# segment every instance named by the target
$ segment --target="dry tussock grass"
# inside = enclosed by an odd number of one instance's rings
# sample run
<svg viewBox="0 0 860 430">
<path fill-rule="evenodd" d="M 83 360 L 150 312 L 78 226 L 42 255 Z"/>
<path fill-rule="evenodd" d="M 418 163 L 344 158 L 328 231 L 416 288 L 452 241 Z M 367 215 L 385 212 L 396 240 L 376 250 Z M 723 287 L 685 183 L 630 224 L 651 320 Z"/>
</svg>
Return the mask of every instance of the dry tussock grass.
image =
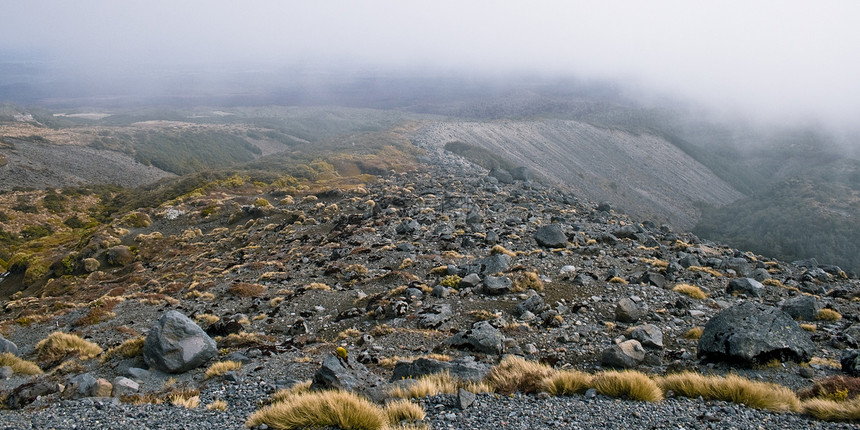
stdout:
<svg viewBox="0 0 860 430">
<path fill-rule="evenodd" d="M 51 335 L 37 343 L 36 348 L 38 357 L 40 361 L 54 361 L 62 358 L 70 354 L 74 354 L 83 360 L 89 359 L 99 355 L 103 352 L 102 348 L 92 342 L 87 341 L 76 335 L 59 332 L 53 332 Z"/>
<path fill-rule="evenodd" d="M 339 391 L 323 391 L 297 394 L 284 397 L 282 401 L 275 402 L 256 411 L 249 417 L 246 423 L 247 427 L 256 427 L 266 424 L 269 428 L 288 429 L 319 428 L 329 426 L 344 429 L 360 429 L 373 430 L 387 428 L 388 420 L 385 411 L 371 402 L 351 392 Z"/>
<path fill-rule="evenodd" d="M 226 401 L 219 399 L 218 400 L 214 400 L 210 403 L 206 405 L 206 409 L 212 411 L 214 410 L 219 411 L 226 411 L 227 407 L 227 405 Z"/>
<path fill-rule="evenodd" d="M 676 285 L 673 289 L 673 291 L 686 295 L 694 299 L 702 300 L 708 297 L 698 286 L 683 283 Z"/>
<path fill-rule="evenodd" d="M 524 393 L 532 393 L 540 391 L 543 387 L 543 380 L 558 372 L 551 367 L 535 361 L 529 361 L 517 356 L 508 355 L 496 366 L 492 368 L 486 378 L 487 384 L 497 392 L 507 394 L 517 391 Z"/>
<path fill-rule="evenodd" d="M 631 370 L 625 370 L 621 371 L 606 371 L 596 374 L 591 381 L 595 389 L 601 394 L 611 397 L 622 397 L 634 400 L 653 402 L 657 402 L 663 399 L 663 392 L 660 388 L 653 380 L 643 373 Z"/>
<path fill-rule="evenodd" d="M 421 358 L 429 359 L 446 362 L 451 361 L 451 357 L 449 355 L 432 353 L 427 355 L 415 356 L 402 357 L 396 355 L 392 357 L 380 358 L 378 365 L 383 368 L 389 369 L 393 369 L 398 362 L 403 361 L 407 361 L 411 362 Z"/>
<path fill-rule="evenodd" d="M 242 367 L 242 363 L 240 362 L 228 360 L 229 361 L 221 361 L 214 363 L 208 367 L 205 373 L 205 378 L 208 379 L 215 377 L 224 375 L 226 372 L 240 369 Z"/>
<path fill-rule="evenodd" d="M 32 375 L 37 375 L 42 373 L 42 370 L 34 363 L 20 358 L 9 352 L 0 354 L 0 367 L 9 366 L 15 374 Z"/>
<path fill-rule="evenodd" d="M 794 392 L 783 386 L 772 383 L 752 381 L 737 375 L 729 375 L 725 377 L 715 376 L 707 376 L 690 372 L 684 372 L 657 378 L 657 382 L 663 390 L 671 390 L 680 396 L 695 398 L 700 396 L 707 400 L 721 400 L 741 404 L 758 409 L 765 409 L 775 411 L 800 411 L 800 402 Z"/>
<path fill-rule="evenodd" d="M 820 310 L 816 316 L 816 319 L 823 321 L 838 321 L 842 319 L 842 315 L 836 311 L 831 309 L 825 309 Z"/>
<path fill-rule="evenodd" d="M 308 290 L 313 290 L 330 291 L 331 287 L 323 283 L 318 283 L 314 282 L 316 283 L 311 283 L 306 286 L 305 289 Z"/>
<path fill-rule="evenodd" d="M 686 269 L 692 272 L 696 272 L 707 273 L 715 277 L 720 277 L 724 276 L 718 271 L 709 267 L 693 266 L 691 266 Z"/>
<path fill-rule="evenodd" d="M 845 402 L 814 398 L 803 402 L 801 406 L 803 413 L 811 416 L 817 419 L 827 421 L 856 421 L 860 420 L 860 398 Z"/>
<path fill-rule="evenodd" d="M 177 389 L 169 393 L 167 397 L 172 405 L 179 406 L 189 409 L 193 409 L 199 406 L 200 398 L 198 389 Z"/>
<path fill-rule="evenodd" d="M 126 340 L 119 345 L 108 349 L 102 356 L 101 361 L 105 362 L 109 360 L 114 356 L 120 356 L 124 358 L 132 358 L 141 355 L 145 341 L 145 337 L 140 336 Z"/>
<path fill-rule="evenodd" d="M 441 394 L 449 394 L 456 393 L 461 386 L 461 381 L 451 375 L 447 372 L 435 373 L 437 374 L 426 375 L 414 380 L 408 386 L 396 386 L 387 392 L 391 397 L 407 399 L 412 398 L 419 398 Z"/>
<path fill-rule="evenodd" d="M 517 256 L 517 254 L 507 249 L 501 245 L 495 245 L 491 248 L 490 253 L 491 255 L 495 255 L 502 254 L 507 255 L 512 258 Z"/>
<path fill-rule="evenodd" d="M 421 421 L 425 418 L 426 413 L 422 407 L 408 400 L 403 399 L 390 402 L 385 405 L 384 410 L 389 422 L 392 424 L 397 424 L 404 421 L 411 422 Z"/>
<path fill-rule="evenodd" d="M 204 324 L 210 325 L 214 324 L 220 321 L 220 317 L 216 316 L 217 315 L 202 313 L 204 314 L 197 314 L 194 319 L 201 323 L 206 323 Z"/>
<path fill-rule="evenodd" d="M 683 337 L 686 339 L 696 340 L 700 339 L 703 333 L 703 328 L 698 326 L 690 329 L 686 332 L 684 333 Z"/>
<path fill-rule="evenodd" d="M 573 370 L 561 370 L 543 379 L 542 382 L 543 390 L 554 396 L 569 396 L 575 394 L 581 394 L 592 387 L 592 375 L 584 372 Z"/>
<path fill-rule="evenodd" d="M 233 295 L 240 297 L 244 297 L 257 298 L 262 297 L 266 291 L 266 287 L 262 285 L 249 283 L 240 282 L 234 284 L 229 287 L 228 292 Z"/>
<path fill-rule="evenodd" d="M 513 292 L 520 292 L 532 289 L 539 292 L 544 290 L 544 285 L 538 274 L 532 271 L 526 271 L 514 279 L 511 290 Z"/>
<path fill-rule="evenodd" d="M 620 277 L 616 276 L 615 276 L 608 280 L 609 283 L 626 284 L 628 284 L 628 281 Z"/>
</svg>

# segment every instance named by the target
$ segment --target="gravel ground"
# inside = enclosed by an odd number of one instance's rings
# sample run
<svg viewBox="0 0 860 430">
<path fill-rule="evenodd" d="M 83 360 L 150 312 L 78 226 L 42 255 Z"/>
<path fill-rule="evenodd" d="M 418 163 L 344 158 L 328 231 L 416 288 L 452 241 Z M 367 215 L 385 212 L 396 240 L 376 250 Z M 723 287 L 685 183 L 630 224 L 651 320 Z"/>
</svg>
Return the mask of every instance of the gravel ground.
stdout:
<svg viewBox="0 0 860 430">
<path fill-rule="evenodd" d="M 427 412 L 425 423 L 432 429 L 542 429 L 546 428 L 599 430 L 610 429 L 857 429 L 855 424 L 821 422 L 798 415 L 760 411 L 725 402 L 709 402 L 682 398 L 665 400 L 657 404 L 619 400 L 600 396 L 588 399 L 584 396 L 540 398 L 527 395 L 499 396 L 492 394 L 478 394 L 476 403 L 465 410 L 459 410 L 455 395 L 442 395 L 425 398 L 420 402 Z M 0 411 L 0 429 L 243 429 L 246 419 L 256 409 L 255 400 L 268 398 L 272 390 L 258 385 L 239 385 L 201 393 L 201 407 L 190 409 L 169 405 L 133 405 L 119 404 L 109 399 L 94 398 L 75 401 L 64 401 L 49 405 L 38 403 L 24 411 Z M 224 399 L 229 405 L 226 412 L 208 411 L 203 406 L 215 398 Z"/>
</svg>

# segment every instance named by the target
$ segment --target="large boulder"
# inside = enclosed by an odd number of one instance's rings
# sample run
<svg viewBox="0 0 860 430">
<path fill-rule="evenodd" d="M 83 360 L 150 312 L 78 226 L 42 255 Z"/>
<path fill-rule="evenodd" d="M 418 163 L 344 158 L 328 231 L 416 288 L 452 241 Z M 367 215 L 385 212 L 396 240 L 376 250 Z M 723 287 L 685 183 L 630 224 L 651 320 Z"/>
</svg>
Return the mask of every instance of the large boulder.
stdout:
<svg viewBox="0 0 860 430">
<path fill-rule="evenodd" d="M 0 353 L 10 353 L 17 356 L 18 354 L 18 350 L 17 345 L 13 342 L 6 339 L 0 336 Z"/>
<path fill-rule="evenodd" d="M 648 309 L 647 303 L 635 296 L 634 297 L 621 299 L 617 304 L 615 310 L 615 317 L 617 321 L 629 323 L 638 321 L 641 318 L 647 313 Z"/>
<path fill-rule="evenodd" d="M 796 319 L 802 319 L 808 321 L 814 320 L 820 310 L 820 305 L 814 297 L 805 295 L 800 295 L 786 300 L 780 304 L 780 308 L 790 316 Z"/>
<path fill-rule="evenodd" d="M 743 294 L 752 297 L 760 297 L 761 294 L 766 288 L 759 282 L 751 278 L 739 278 L 731 281 L 727 286 L 726 293 L 734 295 L 739 294 Z"/>
<path fill-rule="evenodd" d="M 844 372 L 852 376 L 860 377 L 860 350 L 847 350 L 844 351 L 840 361 L 841 367 Z"/>
<path fill-rule="evenodd" d="M 465 266 L 464 271 L 469 274 L 490 275 L 506 271 L 509 267 L 511 262 L 511 257 L 505 254 L 495 254 L 475 261 Z"/>
<path fill-rule="evenodd" d="M 176 310 L 171 310 L 163 315 L 148 333 L 144 345 L 143 354 L 145 362 L 151 367 L 167 373 L 182 373 L 202 365 L 217 355 L 217 344 L 199 326 L 186 316 Z"/>
<path fill-rule="evenodd" d="M 646 352 L 638 340 L 627 340 L 616 344 L 611 347 L 603 351 L 601 358 L 601 364 L 608 367 L 621 368 L 634 368 L 645 360 Z"/>
<path fill-rule="evenodd" d="M 476 351 L 491 354 L 501 354 L 504 350 L 504 337 L 498 329 L 494 327 L 487 321 L 480 321 L 473 324 L 471 329 L 457 333 L 456 335 L 446 341 L 446 342 L 455 347 L 461 347 L 470 348 Z"/>
<path fill-rule="evenodd" d="M 539 227 L 533 237 L 540 246 L 550 248 L 562 248 L 566 247 L 568 243 L 568 239 L 560 225 L 557 223 Z"/>
<path fill-rule="evenodd" d="M 806 362 L 812 357 L 815 347 L 808 335 L 787 313 L 773 307 L 749 301 L 722 311 L 709 320 L 706 324 L 698 345 L 698 356 L 707 361 L 726 361 L 749 365 L 762 364 L 774 359 L 785 361 Z"/>
</svg>

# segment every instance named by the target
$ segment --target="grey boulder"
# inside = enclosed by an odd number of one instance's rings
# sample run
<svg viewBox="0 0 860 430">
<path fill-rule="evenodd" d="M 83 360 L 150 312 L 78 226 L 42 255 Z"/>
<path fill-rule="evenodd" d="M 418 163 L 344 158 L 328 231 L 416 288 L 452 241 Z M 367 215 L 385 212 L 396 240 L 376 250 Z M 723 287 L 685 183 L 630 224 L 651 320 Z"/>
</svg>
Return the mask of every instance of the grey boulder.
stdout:
<svg viewBox="0 0 860 430">
<path fill-rule="evenodd" d="M 801 319 L 809 321 L 814 320 L 820 310 L 820 306 L 814 297 L 805 295 L 801 295 L 786 300 L 780 304 L 780 308 L 791 317 L 797 319 Z"/>
<path fill-rule="evenodd" d="M 217 344 L 199 326 L 186 316 L 174 309 L 164 314 L 152 328 L 146 338 L 144 345 L 143 356 L 146 363 L 151 367 L 167 373 L 182 373 L 202 365 L 217 355 Z"/>
<path fill-rule="evenodd" d="M 487 321 L 480 321 L 473 324 L 472 328 L 458 333 L 446 341 L 446 342 L 455 347 L 461 347 L 470 348 L 476 351 L 491 354 L 501 354 L 504 350 L 504 338 L 499 330 L 494 327 Z"/>
<path fill-rule="evenodd" d="M 764 286 L 759 282 L 751 278 L 739 278 L 731 281 L 726 288 L 726 292 L 729 294 L 744 294 L 751 297 L 759 297 L 764 290 Z"/>
<path fill-rule="evenodd" d="M 601 357 L 601 363 L 605 366 L 617 368 L 634 368 L 644 361 L 646 352 L 638 340 L 627 340 L 616 344 L 604 351 Z"/>
<path fill-rule="evenodd" d="M 539 227 L 533 237 L 540 246 L 550 248 L 562 248 L 567 247 L 568 239 L 560 225 L 558 223 Z"/>
<path fill-rule="evenodd" d="M 739 363 L 747 366 L 764 363 L 774 359 L 781 361 L 806 362 L 812 357 L 815 347 L 808 335 L 787 313 L 773 307 L 749 301 L 720 312 L 707 322 L 698 344 L 698 356 L 706 361 L 722 361 Z"/>
</svg>

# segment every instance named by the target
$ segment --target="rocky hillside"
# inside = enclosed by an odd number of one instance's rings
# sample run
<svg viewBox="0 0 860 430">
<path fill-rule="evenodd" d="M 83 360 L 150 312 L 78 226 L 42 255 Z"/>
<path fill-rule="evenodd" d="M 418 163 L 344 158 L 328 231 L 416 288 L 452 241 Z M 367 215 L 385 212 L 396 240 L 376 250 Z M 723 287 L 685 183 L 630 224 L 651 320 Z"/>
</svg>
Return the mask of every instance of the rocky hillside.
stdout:
<svg viewBox="0 0 860 430">
<path fill-rule="evenodd" d="M 513 163 L 525 166 L 552 183 L 591 201 L 607 202 L 629 213 L 689 230 L 699 219 L 697 204 L 721 206 L 740 198 L 742 194 L 679 148 L 663 138 L 647 133 L 637 134 L 616 129 L 593 126 L 582 122 L 567 120 L 499 120 L 476 122 L 451 121 L 430 124 L 418 131 L 414 138 L 416 142 L 440 146 L 450 142 L 460 142 L 486 149 Z"/>
<path fill-rule="evenodd" d="M 303 181 L 290 175 L 264 183 L 235 176 L 214 181 L 156 206 L 115 214 L 112 222 L 84 231 L 81 239 L 58 247 L 48 270 L 38 269 L 26 252 L 14 256 L 0 288 L 12 294 L 4 302 L 0 333 L 5 337 L 1 387 L 7 409 L 0 418 L 6 428 L 71 427 L 81 419 L 109 428 L 245 427 L 276 428 L 284 425 L 268 413 L 274 408 L 299 403 L 308 388 L 344 388 L 380 404 L 387 399 L 453 393 L 415 401 L 426 412 L 386 415 L 393 425 L 442 428 L 506 425 L 614 428 L 621 419 L 628 428 L 728 426 L 774 428 L 845 428 L 810 418 L 857 419 L 857 415 L 821 415 L 818 400 L 801 402 L 798 397 L 829 398 L 828 411 L 840 411 L 857 404 L 857 380 L 841 376 L 860 372 L 860 361 L 850 349 L 860 347 L 860 283 L 837 267 L 791 264 L 709 242 L 645 219 L 632 219 L 608 204 L 597 205 L 576 192 L 531 181 L 508 181 L 444 150 L 438 142 L 481 133 L 516 136 L 516 123 L 484 128 L 447 124 L 399 129 L 400 139 L 412 135 L 419 149 L 382 145 L 382 152 L 315 161 L 317 175 Z M 713 376 L 739 374 L 757 382 L 768 395 L 728 396 L 725 390 L 685 391 L 667 375 L 686 370 Z M 605 131 L 570 123 L 570 134 L 551 139 L 559 154 L 574 152 L 570 162 L 599 165 Z M 655 170 L 671 167 L 691 185 L 712 180 L 678 159 L 654 161 Z M 665 149 L 658 138 L 620 135 L 639 155 Z M 414 378 L 442 370 L 456 377 L 423 392 Z M 568 150 L 561 144 L 576 135 L 594 146 Z M 582 377 L 576 389 L 566 381 L 552 389 L 545 381 Z M 617 388 L 634 379 L 648 394 Z M 733 379 L 713 378 L 713 386 L 746 384 Z M 640 195 L 665 196 L 670 189 L 642 190 Z M 733 191 L 727 187 L 708 198 L 729 198 Z M 610 373 L 609 368 L 635 369 L 645 373 Z M 575 408 L 577 415 L 547 412 Z M 759 404 L 761 397 L 784 399 Z M 573 397 L 548 398 L 550 392 Z M 361 403 L 368 411 L 382 408 Z"/>
</svg>

